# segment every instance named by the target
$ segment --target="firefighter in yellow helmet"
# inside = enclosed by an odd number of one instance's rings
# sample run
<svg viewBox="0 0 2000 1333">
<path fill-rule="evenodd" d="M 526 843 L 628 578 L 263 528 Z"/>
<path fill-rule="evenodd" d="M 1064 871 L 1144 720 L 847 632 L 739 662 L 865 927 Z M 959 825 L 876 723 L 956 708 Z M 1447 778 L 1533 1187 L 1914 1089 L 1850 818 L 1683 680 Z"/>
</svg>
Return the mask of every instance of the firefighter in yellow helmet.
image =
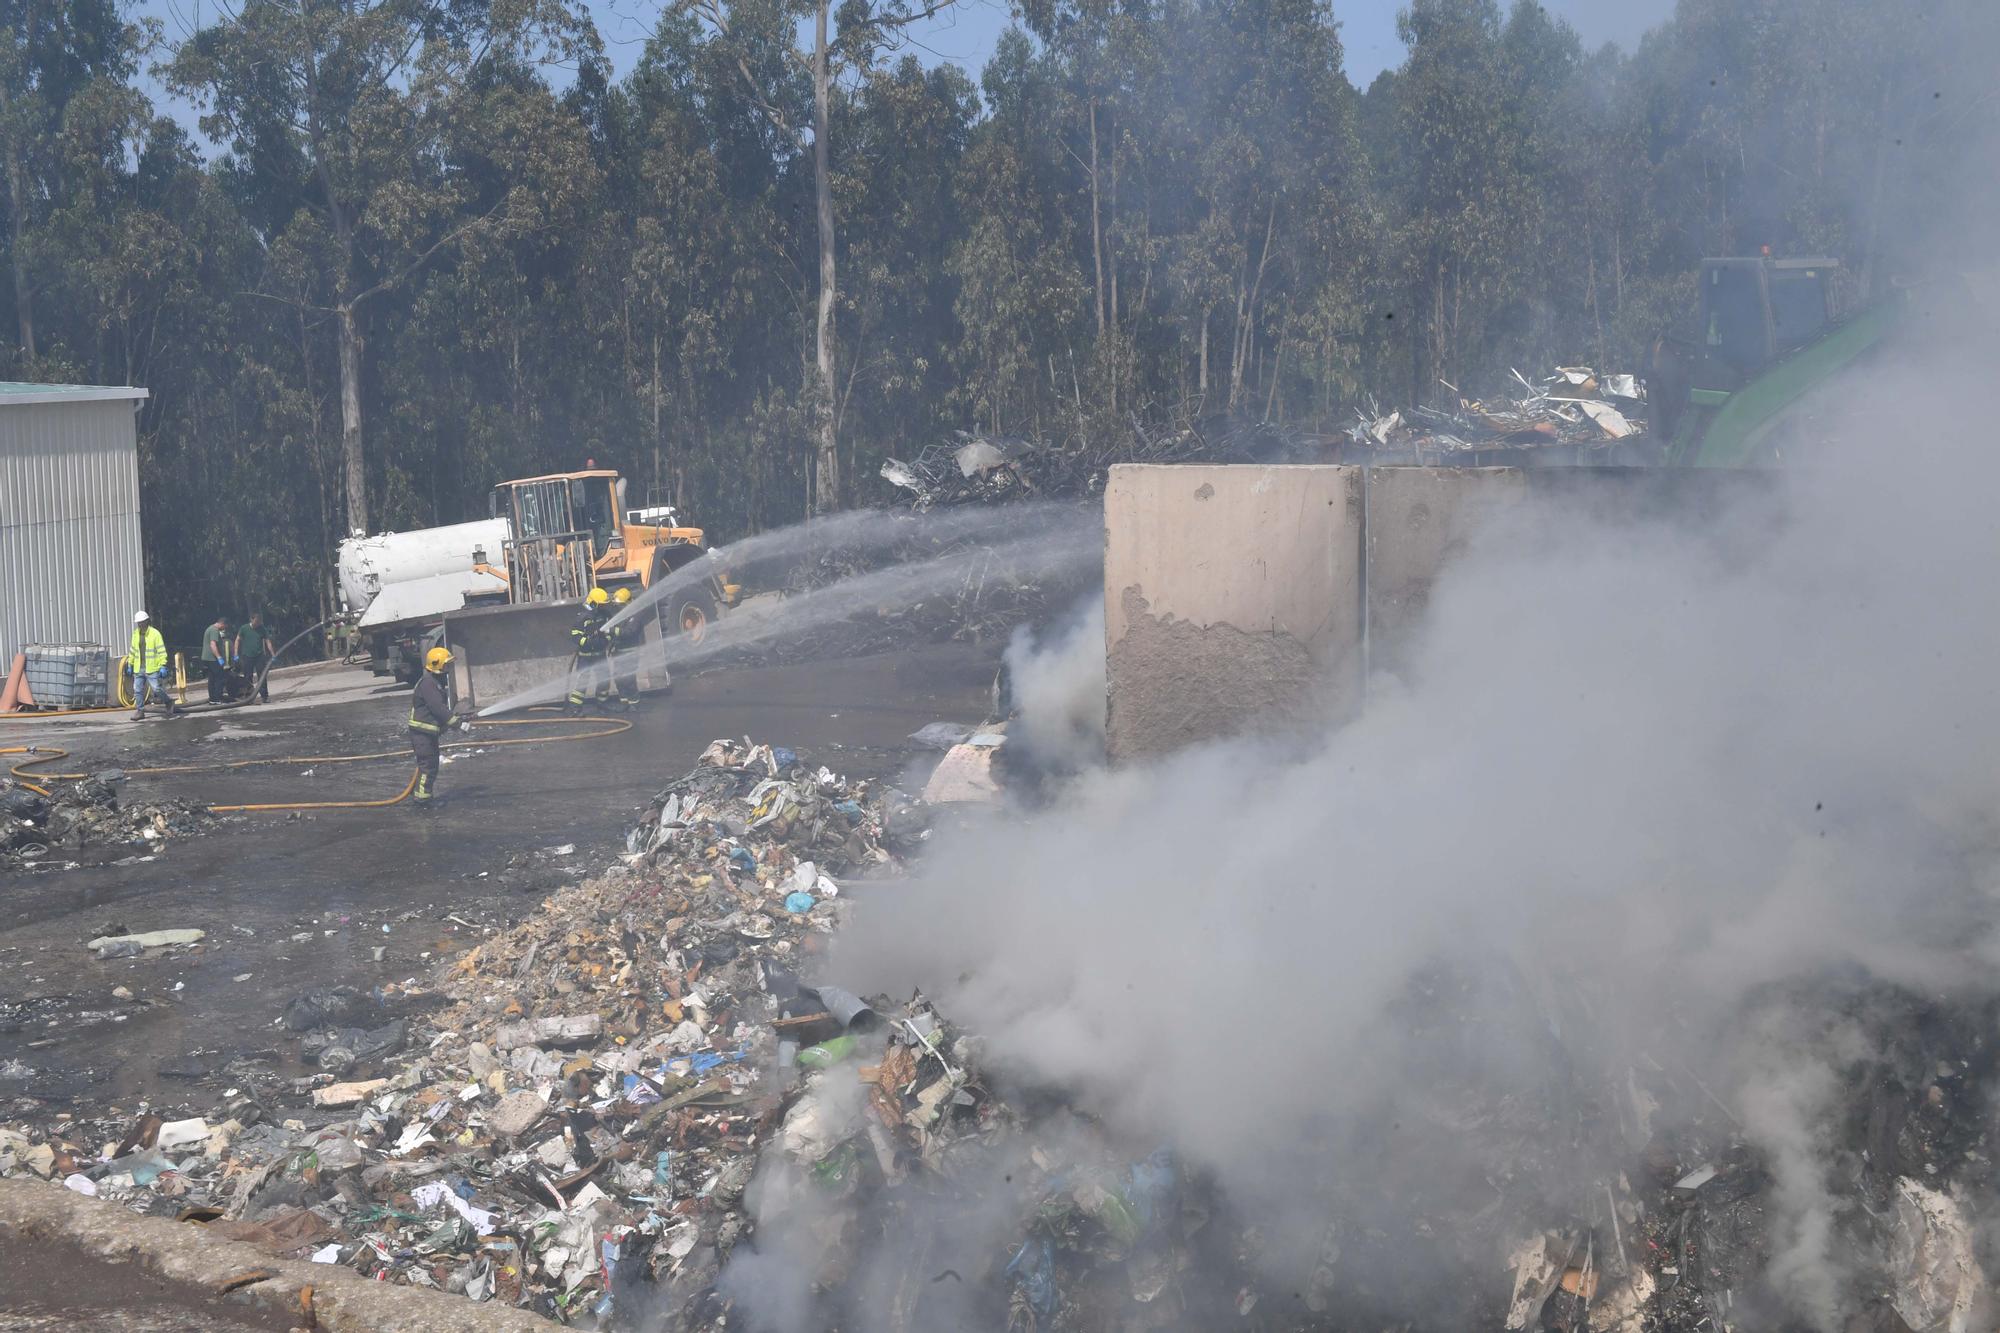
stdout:
<svg viewBox="0 0 2000 1333">
<path fill-rule="evenodd" d="M 419 805 L 426 806 L 434 799 L 439 764 L 441 737 L 449 729 L 470 730 L 470 722 L 452 709 L 446 672 L 453 657 L 447 648 L 439 646 L 429 650 L 424 659 L 425 670 L 414 690 L 408 724 L 408 733 L 418 772 L 414 796 Z"/>
<path fill-rule="evenodd" d="M 587 700 L 594 702 L 610 693 L 607 658 L 611 644 L 604 626 L 609 617 L 609 594 L 601 587 L 593 587 L 586 597 L 577 620 L 571 631 L 575 655 L 568 697 L 569 712 L 572 716 L 581 714 Z"/>
<path fill-rule="evenodd" d="M 629 711 L 640 701 L 635 649 L 643 642 L 643 627 L 636 617 L 607 627 L 612 676 L 616 699 L 622 709 Z M 619 587 L 611 601 L 614 617 L 625 609 L 633 599 L 630 587 Z"/>
</svg>

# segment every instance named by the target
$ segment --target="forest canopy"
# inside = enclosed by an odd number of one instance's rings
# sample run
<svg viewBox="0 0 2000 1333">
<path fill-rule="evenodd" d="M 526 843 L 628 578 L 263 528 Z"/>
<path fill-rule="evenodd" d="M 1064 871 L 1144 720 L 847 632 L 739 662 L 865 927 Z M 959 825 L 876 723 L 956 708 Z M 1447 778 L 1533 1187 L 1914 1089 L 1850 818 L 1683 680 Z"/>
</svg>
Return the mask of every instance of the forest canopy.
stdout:
<svg viewBox="0 0 2000 1333">
<path fill-rule="evenodd" d="M 886 496 L 877 467 L 966 428 L 1069 444 L 1148 423 L 1224 419 L 1320 429 L 1348 424 L 1358 408 L 1498 387 L 1510 368 L 1575 363 L 1637 370 L 1650 344 L 1686 320 L 1702 256 L 1757 253 L 1834 255 L 1861 300 L 1909 265 L 1910 239 L 1958 165 L 1956 147 L 1989 117 L 1968 53 L 1993 50 L 1994 7 L 1971 0 L 1686 0 L 1634 50 L 1594 49 L 1531 0 L 1413 0 L 1398 22 L 1407 58 L 1360 89 L 1345 73 L 1338 4 L 1303 0 L 1023 0 L 982 71 L 920 63 L 902 40 L 913 7 L 862 0 L 669 0 L 632 72 L 615 79 L 587 11 L 562 0 L 243 0 L 194 33 L 169 35 L 102 0 L 0 0 L 0 377 L 147 386 L 140 442 L 149 588 L 174 628 L 258 605 L 294 625 L 325 613 L 332 549 L 351 524 L 394 530 L 478 516 L 493 481 L 597 460 L 723 539 Z M 199 110 L 198 135 L 146 94 L 162 85 Z"/>
</svg>

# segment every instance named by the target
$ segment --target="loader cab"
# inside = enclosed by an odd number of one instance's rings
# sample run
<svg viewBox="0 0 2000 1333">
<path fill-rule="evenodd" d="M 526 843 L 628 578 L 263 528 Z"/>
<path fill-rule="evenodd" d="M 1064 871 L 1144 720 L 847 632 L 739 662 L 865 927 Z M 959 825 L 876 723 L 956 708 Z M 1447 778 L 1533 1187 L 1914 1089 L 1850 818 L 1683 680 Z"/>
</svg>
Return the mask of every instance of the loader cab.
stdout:
<svg viewBox="0 0 2000 1333">
<path fill-rule="evenodd" d="M 1839 261 L 1826 258 L 1776 259 L 1761 257 L 1704 259 L 1701 266 L 1701 340 L 1708 356 L 1744 380 L 1825 334 L 1834 321 L 1829 288 Z"/>
<path fill-rule="evenodd" d="M 622 483 L 615 471 L 593 469 L 503 482 L 489 494 L 489 515 L 508 522 L 511 534 L 506 544 L 505 570 L 511 599 L 515 603 L 580 599 L 604 577 L 623 569 L 626 560 L 624 531 L 621 521 Z"/>
<path fill-rule="evenodd" d="M 492 491 L 489 503 L 490 516 L 510 521 L 516 541 L 544 538 L 587 536 L 598 557 L 622 543 L 623 535 L 620 519 L 620 478 L 608 470 L 541 477 L 502 483 Z"/>
</svg>

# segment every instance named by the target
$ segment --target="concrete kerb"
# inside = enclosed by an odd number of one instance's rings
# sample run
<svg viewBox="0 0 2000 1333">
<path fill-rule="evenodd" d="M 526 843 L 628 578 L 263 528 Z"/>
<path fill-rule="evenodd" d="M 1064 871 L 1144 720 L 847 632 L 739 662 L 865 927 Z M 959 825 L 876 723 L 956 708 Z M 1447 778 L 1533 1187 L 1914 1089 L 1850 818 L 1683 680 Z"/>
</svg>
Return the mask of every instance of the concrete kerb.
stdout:
<svg viewBox="0 0 2000 1333">
<path fill-rule="evenodd" d="M 242 1288 L 232 1297 L 273 1313 L 301 1314 L 301 1290 L 311 1286 L 315 1327 L 334 1333 L 540 1333 L 559 1326 L 525 1311 L 418 1288 L 373 1282 L 344 1267 L 275 1258 L 249 1245 L 203 1235 L 198 1225 L 136 1215 L 118 1206 L 39 1181 L 0 1178 L 0 1246 L 15 1236 L 70 1246 L 105 1262 L 137 1265 L 167 1281 L 212 1296 L 230 1282 L 251 1271 L 272 1271 L 274 1276 Z"/>
</svg>

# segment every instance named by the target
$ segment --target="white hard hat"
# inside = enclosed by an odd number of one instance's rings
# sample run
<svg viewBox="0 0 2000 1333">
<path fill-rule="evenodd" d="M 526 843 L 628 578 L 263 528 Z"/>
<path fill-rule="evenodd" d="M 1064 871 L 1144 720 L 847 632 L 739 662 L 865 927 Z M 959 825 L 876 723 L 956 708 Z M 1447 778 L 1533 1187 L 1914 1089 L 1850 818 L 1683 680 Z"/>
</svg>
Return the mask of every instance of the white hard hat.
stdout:
<svg viewBox="0 0 2000 1333">
<path fill-rule="evenodd" d="M 142 610 L 135 613 L 133 619 L 134 625 L 146 622 L 148 620 L 148 616 L 146 612 Z"/>
</svg>

